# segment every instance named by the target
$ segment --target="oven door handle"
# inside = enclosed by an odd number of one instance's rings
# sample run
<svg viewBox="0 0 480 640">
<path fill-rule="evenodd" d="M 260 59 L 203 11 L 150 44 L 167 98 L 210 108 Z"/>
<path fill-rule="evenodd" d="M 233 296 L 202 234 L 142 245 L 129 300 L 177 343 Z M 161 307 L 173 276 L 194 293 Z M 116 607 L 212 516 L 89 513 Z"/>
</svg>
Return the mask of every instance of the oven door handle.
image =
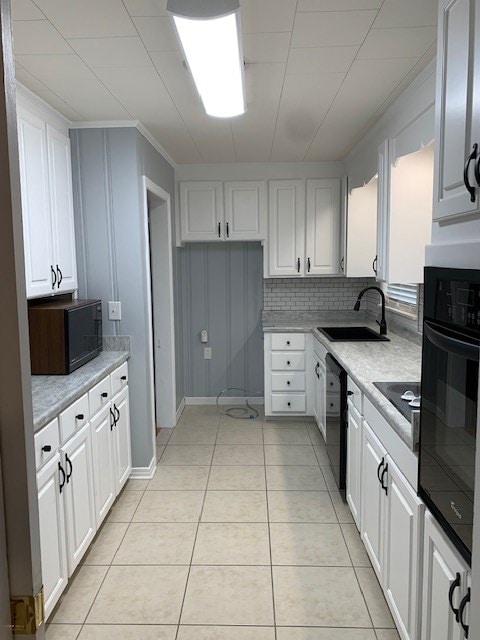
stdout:
<svg viewBox="0 0 480 640">
<path fill-rule="evenodd" d="M 430 326 L 428 322 L 425 320 L 424 327 L 426 335 L 433 344 L 442 350 L 469 360 L 478 362 L 480 358 L 480 346 L 445 335 Z"/>
</svg>

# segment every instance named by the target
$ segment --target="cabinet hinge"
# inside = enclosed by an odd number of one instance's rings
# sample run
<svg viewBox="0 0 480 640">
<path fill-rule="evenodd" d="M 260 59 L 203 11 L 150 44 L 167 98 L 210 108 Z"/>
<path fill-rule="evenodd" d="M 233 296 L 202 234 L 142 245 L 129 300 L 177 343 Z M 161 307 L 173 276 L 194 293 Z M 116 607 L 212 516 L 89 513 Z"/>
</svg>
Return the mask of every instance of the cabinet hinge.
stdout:
<svg viewBox="0 0 480 640">
<path fill-rule="evenodd" d="M 10 600 L 11 611 L 12 629 L 15 634 L 31 635 L 35 635 L 36 632 L 44 622 L 45 617 L 44 610 L 44 593 L 43 588 L 34 596 L 12 596 Z"/>
</svg>

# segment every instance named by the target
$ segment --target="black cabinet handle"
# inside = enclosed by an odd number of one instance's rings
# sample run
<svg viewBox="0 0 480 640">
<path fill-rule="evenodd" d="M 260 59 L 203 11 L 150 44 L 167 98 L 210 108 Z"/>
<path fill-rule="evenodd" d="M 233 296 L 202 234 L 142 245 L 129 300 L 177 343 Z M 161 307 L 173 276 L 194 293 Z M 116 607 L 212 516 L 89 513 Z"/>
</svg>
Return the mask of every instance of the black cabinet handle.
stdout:
<svg viewBox="0 0 480 640">
<path fill-rule="evenodd" d="M 386 485 L 384 485 L 384 478 L 385 476 L 388 472 L 388 463 L 387 463 L 384 468 L 380 477 L 380 480 L 382 488 L 385 492 L 386 495 L 388 495 L 388 484 Z"/>
<path fill-rule="evenodd" d="M 380 475 L 380 471 L 383 466 L 385 463 L 385 461 L 383 457 L 382 458 L 382 459 L 378 466 L 377 471 L 377 477 L 379 482 L 381 483 Z"/>
<path fill-rule="evenodd" d="M 65 456 L 66 463 L 67 463 L 69 467 L 69 471 L 67 473 L 66 479 L 66 483 L 68 484 L 72 475 L 73 471 L 73 466 L 71 461 L 67 454 Z"/>
<path fill-rule="evenodd" d="M 287 381 L 287 386 L 290 386 L 291 382 L 289 381 Z"/>
<path fill-rule="evenodd" d="M 121 380 L 123 381 L 127 381 L 127 377 L 128 376 L 124 375 L 122 377 L 121 375 Z"/>
<path fill-rule="evenodd" d="M 286 343 L 287 345 L 288 347 L 290 345 L 290 341 L 288 339 Z"/>
<path fill-rule="evenodd" d="M 58 462 L 58 466 L 61 477 L 59 489 L 59 491 L 61 494 L 64 486 L 65 486 L 66 480 L 66 475 L 64 470 L 60 462 Z"/>
<path fill-rule="evenodd" d="M 374 259 L 372 264 L 372 268 L 376 276 L 377 274 L 377 264 L 378 254 Z"/>
<path fill-rule="evenodd" d="M 457 572 L 455 580 L 451 584 L 449 590 L 448 596 L 450 607 L 455 616 L 456 621 L 459 622 L 458 615 L 459 609 L 455 608 L 453 604 L 453 595 L 456 589 L 460 586 L 461 578 L 460 573 Z"/>
<path fill-rule="evenodd" d="M 119 422 L 120 418 L 120 412 L 116 405 L 114 403 L 114 409 L 116 416 L 116 425 Z"/>
<path fill-rule="evenodd" d="M 291 362 L 289 361 L 287 361 L 287 365 L 290 366 Z"/>
<path fill-rule="evenodd" d="M 342 257 L 340 263 L 340 269 L 343 273 L 344 269 L 344 257 Z"/>
<path fill-rule="evenodd" d="M 57 279 L 57 274 L 52 265 L 51 266 L 52 284 L 52 290 L 54 290 L 56 285 Z"/>
<path fill-rule="evenodd" d="M 475 202 L 476 194 L 476 189 L 470 183 L 468 174 L 471 161 L 476 159 L 477 157 L 478 144 L 476 142 L 473 146 L 473 149 L 471 153 L 468 157 L 465 164 L 463 175 L 464 183 L 466 188 L 470 195 L 471 202 Z"/>
<path fill-rule="evenodd" d="M 469 625 L 466 625 L 463 620 L 463 616 L 464 610 L 466 606 L 470 601 L 471 597 L 471 590 L 472 589 L 468 588 L 467 593 L 462 600 L 459 606 L 458 613 L 458 621 L 462 627 L 466 639 L 468 639 L 469 629 Z"/>
<path fill-rule="evenodd" d="M 218 237 L 221 238 L 221 224 L 219 221 L 218 226 Z"/>
<path fill-rule="evenodd" d="M 300 259 L 301 258 L 297 258 L 297 272 L 300 273 L 301 264 Z"/>
<path fill-rule="evenodd" d="M 107 392 L 103 392 L 102 394 L 101 392 L 101 396 L 102 398 L 106 398 L 108 397 L 108 393 Z"/>
<path fill-rule="evenodd" d="M 57 263 L 56 268 L 58 277 L 57 288 L 60 288 L 61 283 L 63 279 L 63 274 Z"/>
<path fill-rule="evenodd" d="M 113 429 L 116 425 L 116 421 L 115 414 L 112 409 L 111 407 L 110 409 L 110 413 L 111 419 L 110 423 L 111 431 L 113 431 Z"/>
<path fill-rule="evenodd" d="M 319 370 L 319 366 L 320 366 L 319 362 L 317 362 L 315 368 L 315 373 L 318 379 L 320 378 L 318 371 Z"/>
<path fill-rule="evenodd" d="M 228 239 L 229 237 L 229 224 L 227 221 L 226 226 L 226 235 Z"/>
<path fill-rule="evenodd" d="M 308 256 L 307 263 L 307 269 L 308 273 L 310 273 L 311 267 L 311 262 L 309 257 Z"/>
<path fill-rule="evenodd" d="M 287 402 L 288 407 L 291 407 L 291 402 Z"/>
<path fill-rule="evenodd" d="M 354 392 L 350 390 L 348 390 L 347 393 L 348 396 L 350 396 L 354 395 Z"/>
<path fill-rule="evenodd" d="M 78 420 L 83 420 L 84 418 L 84 414 L 79 414 L 75 416 L 75 419 Z"/>
<path fill-rule="evenodd" d="M 479 155 L 476 162 L 474 170 L 475 178 L 478 186 L 480 187 L 480 155 Z"/>
<path fill-rule="evenodd" d="M 45 452 L 50 452 L 52 449 L 51 445 L 45 445 L 42 447 L 42 451 Z"/>
<path fill-rule="evenodd" d="M 330 407 L 333 408 L 334 407 L 334 403 L 330 403 Z"/>
</svg>

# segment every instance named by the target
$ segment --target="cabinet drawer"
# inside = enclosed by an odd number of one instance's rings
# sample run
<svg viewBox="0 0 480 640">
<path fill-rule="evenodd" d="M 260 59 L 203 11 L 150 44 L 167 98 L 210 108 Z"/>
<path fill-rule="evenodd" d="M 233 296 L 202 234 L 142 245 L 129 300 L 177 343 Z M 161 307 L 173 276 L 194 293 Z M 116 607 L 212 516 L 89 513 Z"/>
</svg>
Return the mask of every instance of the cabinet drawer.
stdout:
<svg viewBox="0 0 480 640">
<path fill-rule="evenodd" d="M 298 351 L 305 350 L 306 342 L 306 334 L 273 333 L 271 337 L 271 350 L 292 351 Z"/>
<path fill-rule="evenodd" d="M 107 376 L 90 390 L 88 396 L 89 396 L 90 416 L 94 415 L 104 406 L 109 403 L 111 396 L 111 389 L 110 376 Z"/>
<path fill-rule="evenodd" d="M 305 413 L 306 409 L 306 394 L 272 394 L 272 412 L 290 413 Z"/>
<path fill-rule="evenodd" d="M 326 393 L 326 415 L 340 415 L 340 397 L 341 399 L 340 393 Z"/>
<path fill-rule="evenodd" d="M 304 371 L 306 362 L 305 352 L 301 353 L 295 352 L 296 353 L 274 352 L 271 355 L 272 370 L 289 371 Z"/>
<path fill-rule="evenodd" d="M 37 470 L 52 458 L 55 456 L 60 445 L 59 438 L 58 419 L 55 419 L 37 433 L 34 435 L 34 442 L 36 466 Z M 50 448 L 49 450 L 45 451 L 43 447 Z"/>
<path fill-rule="evenodd" d="M 87 393 L 71 405 L 63 412 L 59 415 L 60 431 L 60 439 L 62 444 L 87 422 L 89 418 L 89 403 Z"/>
<path fill-rule="evenodd" d="M 306 391 L 306 378 L 305 373 L 273 373 L 271 376 L 271 387 L 273 392 L 278 391 Z"/>
<path fill-rule="evenodd" d="M 350 377 L 347 378 L 347 383 L 348 397 L 355 407 L 360 414 L 363 415 L 363 410 L 362 393 L 357 385 L 352 381 Z"/>
<path fill-rule="evenodd" d="M 111 373 L 111 395 L 113 396 L 120 391 L 123 387 L 127 386 L 128 382 L 128 366 L 126 362 L 119 367 Z"/>
<path fill-rule="evenodd" d="M 330 373 L 328 373 L 326 377 L 326 389 L 327 393 L 339 393 L 340 391 L 340 384 L 338 378 L 334 375 Z"/>
</svg>

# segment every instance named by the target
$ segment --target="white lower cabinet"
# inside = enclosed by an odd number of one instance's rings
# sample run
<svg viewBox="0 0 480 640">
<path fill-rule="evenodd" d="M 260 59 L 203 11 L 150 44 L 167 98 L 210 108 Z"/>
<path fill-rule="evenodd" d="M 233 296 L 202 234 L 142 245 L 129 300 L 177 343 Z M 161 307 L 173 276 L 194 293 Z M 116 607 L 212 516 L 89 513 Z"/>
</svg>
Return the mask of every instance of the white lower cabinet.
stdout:
<svg viewBox="0 0 480 640">
<path fill-rule="evenodd" d="M 92 449 L 90 423 L 87 423 L 80 431 L 69 440 L 68 444 L 61 449 L 62 464 L 66 474 L 66 480 L 63 489 L 65 498 L 65 509 L 67 529 L 67 549 L 69 576 L 73 573 L 95 535 L 96 528 Z"/>
<path fill-rule="evenodd" d="M 326 368 L 324 362 L 319 355 L 315 361 L 316 388 L 314 412 L 318 427 L 325 441 L 326 439 Z"/>
<path fill-rule="evenodd" d="M 107 514 L 115 499 L 116 495 L 115 470 L 115 452 L 113 431 L 114 425 L 114 417 L 113 410 L 109 405 L 99 412 L 91 421 L 92 447 L 94 475 L 95 509 L 97 527 L 99 527 Z"/>
<path fill-rule="evenodd" d="M 362 417 L 353 404 L 352 400 L 348 400 L 348 417 L 347 440 L 346 482 L 346 498 L 356 525 L 360 531 L 361 485 L 361 466 L 362 444 Z"/>
<path fill-rule="evenodd" d="M 48 617 L 55 606 L 68 581 L 68 574 L 66 548 L 66 541 L 64 521 L 64 504 L 61 486 L 65 480 L 64 472 L 60 471 L 61 466 L 59 452 L 41 470 L 37 475 L 39 518 L 42 570 L 44 596 L 45 616 Z"/>
<path fill-rule="evenodd" d="M 467 601 L 469 591 L 470 579 L 469 569 L 445 537 L 431 514 L 427 512 L 425 518 L 423 575 L 423 599 L 421 640 L 462 640 L 467 637 L 461 623 L 468 626 L 469 620 L 469 605 Z M 462 613 L 461 622 L 457 613 L 459 609 Z"/>
<path fill-rule="evenodd" d="M 116 493 L 118 494 L 126 482 L 132 469 L 131 454 L 130 425 L 129 400 L 128 387 L 115 396 L 112 401 L 112 408 L 114 416 L 114 426 L 112 432 L 114 436 L 115 466 L 115 483 Z"/>
</svg>

